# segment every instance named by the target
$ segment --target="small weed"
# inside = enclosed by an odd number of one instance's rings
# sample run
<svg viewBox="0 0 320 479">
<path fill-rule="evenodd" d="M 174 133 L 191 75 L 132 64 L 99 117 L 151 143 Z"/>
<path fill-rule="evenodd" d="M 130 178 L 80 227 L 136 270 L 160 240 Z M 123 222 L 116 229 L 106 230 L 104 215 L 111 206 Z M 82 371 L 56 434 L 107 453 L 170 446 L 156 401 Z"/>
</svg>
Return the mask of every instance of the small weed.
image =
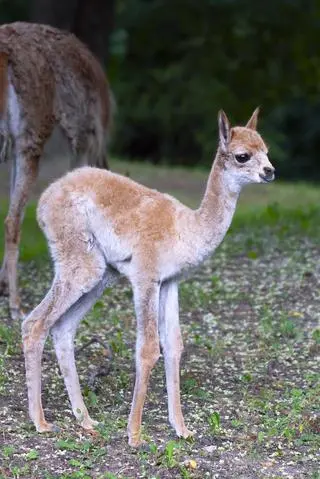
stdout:
<svg viewBox="0 0 320 479">
<path fill-rule="evenodd" d="M 57 447 L 62 450 L 75 451 L 79 450 L 80 447 L 78 443 L 75 441 L 71 439 L 62 440 L 64 439 L 62 439 L 57 441 Z"/>
<path fill-rule="evenodd" d="M 191 475 L 187 468 L 183 466 L 180 466 L 180 470 L 181 478 L 184 479 L 190 479 L 191 477 Z"/>
<path fill-rule="evenodd" d="M 86 385 L 83 389 L 83 394 L 87 401 L 89 406 L 92 407 L 96 407 L 98 404 L 98 398 L 94 391 L 93 391 Z"/>
<path fill-rule="evenodd" d="M 223 284 L 220 277 L 217 275 L 213 275 L 211 278 L 211 284 L 213 291 L 213 293 L 215 296 L 223 291 Z"/>
<path fill-rule="evenodd" d="M 128 418 L 119 416 L 115 417 L 114 416 L 107 418 L 105 416 L 103 423 L 99 424 L 97 428 L 100 434 L 104 439 L 104 440 L 109 441 L 111 436 L 118 431 L 123 430 L 126 428 L 127 424 L 127 419 Z"/>
<path fill-rule="evenodd" d="M 215 411 L 209 416 L 208 421 L 209 425 L 211 432 L 211 433 L 215 434 L 219 431 L 220 427 L 220 416 L 219 412 Z"/>
<path fill-rule="evenodd" d="M 69 459 L 69 463 L 71 466 L 78 467 L 83 467 L 83 465 L 81 461 L 76 459 L 71 459 L 70 461 Z"/>
<path fill-rule="evenodd" d="M 39 458 L 39 452 L 36 450 L 31 450 L 25 455 L 27 456 L 25 456 L 28 461 L 35 460 Z"/>
<path fill-rule="evenodd" d="M 168 468 L 172 468 L 176 466 L 177 462 L 175 458 L 175 450 L 179 448 L 180 447 L 179 443 L 173 440 L 170 440 L 166 445 L 164 450 L 163 457 L 165 463 Z"/>
<path fill-rule="evenodd" d="M 263 339 L 268 341 L 274 346 L 276 346 L 282 338 L 293 339 L 297 338 L 300 332 L 292 317 L 291 319 L 286 312 L 281 312 L 276 315 L 270 310 L 265 306 L 262 311 L 261 316 L 259 331 L 263 338 Z"/>
<path fill-rule="evenodd" d="M 312 334 L 312 338 L 315 342 L 316 344 L 320 344 L 320 329 L 315 329 Z"/>
<path fill-rule="evenodd" d="M 16 466 L 10 466 L 10 469 L 9 467 L 13 479 L 19 479 L 25 477 L 30 477 L 30 468 L 29 464 L 27 464 L 22 467 Z"/>
<path fill-rule="evenodd" d="M 188 394 L 192 394 L 198 387 L 198 382 L 194 377 L 190 377 L 190 376 L 184 379 L 182 383 L 182 389 L 184 393 Z"/>
<path fill-rule="evenodd" d="M 98 300 L 94 305 L 92 309 L 94 316 L 96 315 L 100 316 L 104 308 L 104 302 L 102 300 Z"/>
<path fill-rule="evenodd" d="M 118 381 L 119 387 L 123 389 L 127 389 L 129 384 L 130 378 L 128 373 L 124 371 L 120 370 L 122 371 L 118 371 L 117 379 Z"/>
<path fill-rule="evenodd" d="M 156 444 L 154 443 L 150 443 L 149 446 L 150 452 L 155 455 L 158 453 L 158 448 Z"/>
<path fill-rule="evenodd" d="M 111 324 L 115 327 L 119 327 L 121 323 L 120 320 L 119 316 L 116 314 L 112 314 L 110 318 L 110 320 Z"/>
<path fill-rule="evenodd" d="M 252 382 L 253 377 L 252 376 L 250 373 L 244 373 L 240 378 L 243 383 L 248 383 Z"/>
<path fill-rule="evenodd" d="M 5 365 L 5 361 L 4 357 L 0 357 L 0 392 L 3 392 L 5 388 L 5 386 L 7 382 L 7 373 Z"/>
<path fill-rule="evenodd" d="M 236 428 L 240 428 L 243 427 L 243 423 L 244 424 L 242 420 L 240 419 L 235 418 L 231 420 L 231 422 L 232 426 Z"/>
<path fill-rule="evenodd" d="M 250 259 L 257 259 L 259 255 L 257 252 L 258 251 L 252 250 L 251 250 L 247 252 L 247 257 Z"/>
<path fill-rule="evenodd" d="M 113 337 L 111 343 L 110 341 L 110 345 L 113 351 L 117 354 L 121 356 L 126 357 L 128 356 L 128 350 L 123 338 L 123 332 L 120 330 L 116 332 L 116 333 Z"/>
<path fill-rule="evenodd" d="M 12 446 L 8 445 L 10 446 L 4 446 L 2 449 L 2 455 L 6 458 L 11 458 L 16 451 L 16 449 Z"/>
<path fill-rule="evenodd" d="M 2 341 L 8 345 L 10 345 L 14 343 L 15 339 L 14 333 L 14 329 L 13 328 L 3 324 L 0 324 L 0 337 Z"/>
<path fill-rule="evenodd" d="M 279 331 L 282 337 L 289 338 L 296 338 L 298 333 L 297 328 L 293 321 L 286 317 L 282 315 L 280 320 L 279 323 Z"/>
</svg>

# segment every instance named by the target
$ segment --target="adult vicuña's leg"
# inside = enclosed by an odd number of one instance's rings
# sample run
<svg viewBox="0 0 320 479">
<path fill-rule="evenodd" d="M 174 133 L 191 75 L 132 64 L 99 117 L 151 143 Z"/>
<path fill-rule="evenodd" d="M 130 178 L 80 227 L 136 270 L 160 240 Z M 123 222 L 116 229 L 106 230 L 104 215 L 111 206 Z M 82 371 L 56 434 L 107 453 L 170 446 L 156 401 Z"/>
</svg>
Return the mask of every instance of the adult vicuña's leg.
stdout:
<svg viewBox="0 0 320 479">
<path fill-rule="evenodd" d="M 17 267 L 19 251 L 20 233 L 24 210 L 26 204 L 30 195 L 31 190 L 37 177 L 38 171 L 38 165 L 43 145 L 33 148 L 29 145 L 21 148 L 18 141 L 14 148 L 14 155 L 11 175 L 10 202 L 8 213 L 5 222 L 5 247 L 4 258 L 0 276 L 0 281 L 4 290 L 7 281 L 9 286 L 9 300 L 10 312 L 13 320 L 21 315 L 20 308 L 20 301 L 18 293 L 17 276 Z"/>
<path fill-rule="evenodd" d="M 7 260 L 7 256 L 6 251 L 4 245 L 4 253 L 1 270 L 0 271 L 0 294 L 4 294 L 8 293 L 8 283 Z M 15 185 L 16 175 L 16 163 L 14 154 L 14 150 L 12 147 L 12 157 L 10 173 L 10 198 L 11 196 L 12 198 Z"/>
<path fill-rule="evenodd" d="M 92 430 L 94 426 L 98 424 L 97 421 L 92 420 L 84 403 L 76 367 L 74 352 L 74 339 L 77 327 L 84 316 L 90 309 L 103 292 L 106 282 L 102 281 L 90 291 L 85 294 L 68 310 L 52 328 L 52 335 L 60 369 L 67 389 L 73 412 L 80 424 L 85 429 Z"/>
<path fill-rule="evenodd" d="M 159 285 L 155 282 L 149 282 L 146 284 L 141 284 L 134 285 L 134 298 L 137 320 L 136 359 L 136 377 L 132 404 L 129 418 L 128 427 L 129 445 L 136 447 L 141 443 L 141 424 L 143 408 L 147 391 L 147 388 L 151 371 L 158 359 L 160 354 L 158 330 L 159 294 Z"/>
<path fill-rule="evenodd" d="M 161 285 L 160 298 L 160 307 L 159 322 L 160 340 L 164 355 L 168 400 L 169 420 L 171 424 L 175 429 L 178 436 L 186 438 L 192 434 L 185 425 L 181 407 L 180 396 L 180 360 L 183 349 L 183 343 L 180 329 L 179 318 L 178 289 L 178 283 L 171 281 Z"/>
</svg>

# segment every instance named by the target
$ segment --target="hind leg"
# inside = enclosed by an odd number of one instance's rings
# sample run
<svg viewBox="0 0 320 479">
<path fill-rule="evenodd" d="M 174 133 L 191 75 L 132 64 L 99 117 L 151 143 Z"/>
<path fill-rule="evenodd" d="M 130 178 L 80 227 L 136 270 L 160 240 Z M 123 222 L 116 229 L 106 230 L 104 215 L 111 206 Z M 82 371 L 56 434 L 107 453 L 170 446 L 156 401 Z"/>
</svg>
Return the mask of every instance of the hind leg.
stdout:
<svg viewBox="0 0 320 479">
<path fill-rule="evenodd" d="M 9 293 L 8 292 L 8 282 L 7 261 L 7 255 L 5 250 L 2 265 L 0 272 L 0 294 L 4 295 Z M 12 160 L 10 172 L 10 199 L 13 195 L 14 187 L 15 187 L 16 175 L 16 164 L 15 159 L 13 156 Z"/>
<path fill-rule="evenodd" d="M 22 325 L 22 331 L 25 362 L 27 388 L 28 390 L 29 414 L 36 427 L 37 431 L 42 432 L 50 431 L 55 429 L 55 426 L 46 422 L 43 410 L 41 396 L 41 362 L 44 345 L 50 329 L 50 325 L 57 321 L 60 316 L 62 311 L 67 308 L 72 304 L 72 298 L 68 301 L 66 292 L 64 292 L 64 288 L 56 278 L 51 288 L 41 303 L 30 314 L 24 321 Z M 58 309 L 55 305 L 58 299 L 59 303 Z"/>
<path fill-rule="evenodd" d="M 20 308 L 20 301 L 18 293 L 17 274 L 17 268 L 19 249 L 21 225 L 25 207 L 30 195 L 31 190 L 37 177 L 39 160 L 43 150 L 44 140 L 35 145 L 31 143 L 31 138 L 24 137 L 22 138 L 16 138 L 15 142 L 11 173 L 10 204 L 7 216 L 5 222 L 5 249 L 3 263 L 0 275 L 0 290 L 5 291 L 8 284 L 9 290 L 9 304 L 11 317 L 14 319 L 22 315 Z"/>
<path fill-rule="evenodd" d="M 55 325 L 86 292 L 90 291 L 101 281 L 105 268 L 105 263 L 101 253 L 95 250 L 82 255 L 80 246 L 78 252 L 76 243 L 74 251 L 78 253 L 77 259 L 71 257 L 71 261 L 66 262 L 58 267 L 59 273 L 54 280 L 53 285 L 44 299 L 24 321 L 22 327 L 27 386 L 28 391 L 29 411 L 30 416 L 36 427 L 39 432 L 49 431 L 54 429 L 52 425 L 46 422 L 42 406 L 41 397 L 41 360 L 45 341 L 51 328 Z"/>
<path fill-rule="evenodd" d="M 69 309 L 52 328 L 52 335 L 61 373 L 62 373 L 71 404 L 74 415 L 84 429 L 88 430 L 92 430 L 98 423 L 91 418 L 85 405 L 82 395 L 76 367 L 74 352 L 74 339 L 77 327 L 83 317 L 91 308 L 96 301 L 102 294 L 105 287 L 111 278 L 106 275 L 100 283 L 89 292 L 85 294 L 78 300 L 76 304 Z"/>
</svg>

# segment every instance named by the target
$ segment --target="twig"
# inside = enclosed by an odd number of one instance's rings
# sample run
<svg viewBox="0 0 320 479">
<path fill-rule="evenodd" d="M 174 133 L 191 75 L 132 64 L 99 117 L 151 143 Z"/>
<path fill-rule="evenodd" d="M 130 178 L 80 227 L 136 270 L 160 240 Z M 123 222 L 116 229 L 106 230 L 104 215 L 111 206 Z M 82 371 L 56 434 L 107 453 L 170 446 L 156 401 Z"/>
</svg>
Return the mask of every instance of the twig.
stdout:
<svg viewBox="0 0 320 479">
<path fill-rule="evenodd" d="M 83 345 L 75 349 L 75 353 L 76 355 L 83 351 L 85 349 L 92 344 L 97 343 L 101 345 L 108 353 L 108 357 L 110 360 L 110 362 L 113 358 L 112 351 L 109 345 L 101 340 L 99 337 L 94 336 L 93 338 L 92 338 L 87 342 Z"/>
</svg>

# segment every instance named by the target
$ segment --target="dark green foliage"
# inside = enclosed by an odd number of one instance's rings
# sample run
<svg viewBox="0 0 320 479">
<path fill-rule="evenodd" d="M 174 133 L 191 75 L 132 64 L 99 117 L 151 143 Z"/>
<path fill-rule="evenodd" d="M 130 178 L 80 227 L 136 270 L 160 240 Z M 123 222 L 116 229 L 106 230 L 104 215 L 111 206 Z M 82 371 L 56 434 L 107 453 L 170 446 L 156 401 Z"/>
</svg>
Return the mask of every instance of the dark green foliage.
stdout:
<svg viewBox="0 0 320 479">
<path fill-rule="evenodd" d="M 316 2 L 298 0 L 286 1 L 255 2 L 251 0 L 155 0 L 147 1 L 130 0 L 118 3 L 118 27 L 113 37 L 112 60 L 109 73 L 118 103 L 117 129 L 113 147 L 118 153 L 128 156 L 186 164 L 209 164 L 216 145 L 216 117 L 218 109 L 223 107 L 235 122 L 245 122 L 255 106 L 262 105 L 262 128 L 270 144 L 272 157 L 282 176 L 319 178 L 318 155 L 318 132 L 319 104 L 318 99 L 320 64 L 317 46 L 318 28 L 320 12 Z"/>
<path fill-rule="evenodd" d="M 25 21 L 29 19 L 29 15 L 30 3 L 26 0 L 0 0 L 0 24 L 5 23 L 16 21 L 21 21 L 21 20 Z"/>
</svg>

